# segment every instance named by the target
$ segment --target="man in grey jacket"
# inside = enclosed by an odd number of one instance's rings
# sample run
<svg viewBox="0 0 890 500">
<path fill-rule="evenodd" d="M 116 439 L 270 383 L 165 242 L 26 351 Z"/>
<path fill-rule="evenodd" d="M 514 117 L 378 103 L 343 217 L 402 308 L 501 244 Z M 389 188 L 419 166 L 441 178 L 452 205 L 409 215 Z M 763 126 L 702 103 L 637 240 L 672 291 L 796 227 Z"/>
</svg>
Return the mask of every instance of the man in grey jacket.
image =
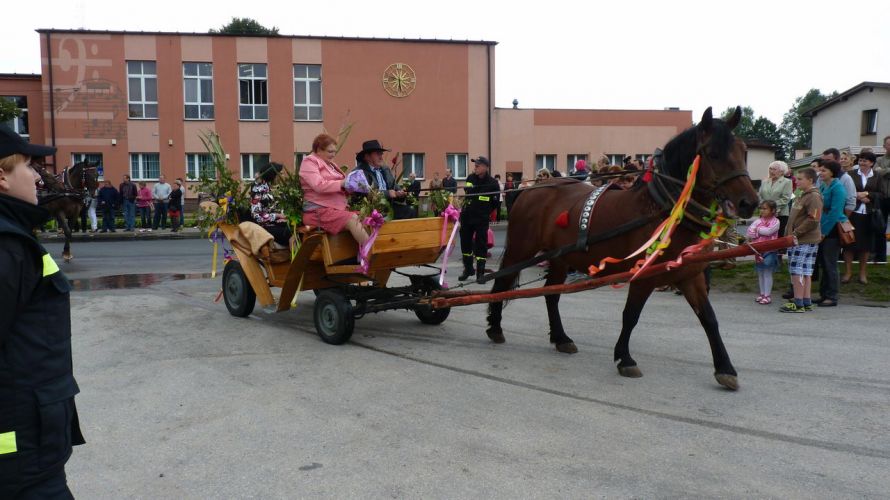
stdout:
<svg viewBox="0 0 890 500">
<path fill-rule="evenodd" d="M 161 229 L 166 229 L 168 204 L 172 188 L 166 181 L 164 175 L 160 175 L 158 183 L 154 185 L 152 192 L 152 196 L 154 203 L 155 212 L 153 222 L 153 229 L 157 230 L 160 224 Z"/>
</svg>

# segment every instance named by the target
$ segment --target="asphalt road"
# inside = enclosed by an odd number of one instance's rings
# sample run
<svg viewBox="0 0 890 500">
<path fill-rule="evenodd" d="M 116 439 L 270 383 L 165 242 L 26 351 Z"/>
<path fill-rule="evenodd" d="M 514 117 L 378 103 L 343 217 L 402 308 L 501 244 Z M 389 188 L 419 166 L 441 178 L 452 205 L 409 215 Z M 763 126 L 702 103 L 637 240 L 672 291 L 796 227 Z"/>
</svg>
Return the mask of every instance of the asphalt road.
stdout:
<svg viewBox="0 0 890 500">
<path fill-rule="evenodd" d="M 505 309 L 506 345 L 492 345 L 484 335 L 485 306 L 455 308 L 442 326 L 422 326 L 410 311 L 391 311 L 359 319 L 350 344 L 329 347 L 314 335 L 311 292 L 302 292 L 296 309 L 278 315 L 255 311 L 248 319 L 231 318 L 222 303 L 214 303 L 220 280 L 189 279 L 133 288 L 75 292 L 72 296 L 75 373 L 82 391 L 77 400 L 87 445 L 77 448 L 67 468 L 71 489 L 80 498 L 655 498 L 880 498 L 890 492 L 890 432 L 890 375 L 887 309 L 844 305 L 803 315 L 783 315 L 745 295 L 724 294 L 712 296 L 728 350 L 739 373 L 740 391 L 731 393 L 716 384 L 705 334 L 681 297 L 662 292 L 651 297 L 630 346 L 645 376 L 639 379 L 620 378 L 610 360 L 626 292 L 606 289 L 562 297 L 563 322 L 581 351 L 574 355 L 559 354 L 549 345 L 543 299 L 516 301 Z M 80 280 L 119 272 L 200 273 L 209 270 L 209 244 L 198 241 L 80 244 L 65 272 Z"/>
</svg>

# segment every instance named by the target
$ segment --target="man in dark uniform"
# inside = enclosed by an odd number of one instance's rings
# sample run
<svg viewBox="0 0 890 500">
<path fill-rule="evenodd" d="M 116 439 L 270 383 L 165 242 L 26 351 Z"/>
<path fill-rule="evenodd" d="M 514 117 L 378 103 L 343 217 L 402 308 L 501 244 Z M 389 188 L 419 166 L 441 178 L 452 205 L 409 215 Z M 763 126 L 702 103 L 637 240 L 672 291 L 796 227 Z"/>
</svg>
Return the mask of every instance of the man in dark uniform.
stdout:
<svg viewBox="0 0 890 500">
<path fill-rule="evenodd" d="M 489 175 L 490 162 L 487 158 L 481 156 L 472 160 L 475 166 L 474 173 L 466 177 L 464 203 L 460 218 L 460 231 L 464 270 L 459 277 L 460 282 L 468 279 L 474 272 L 474 262 L 477 280 L 482 278 L 485 273 L 485 269 L 487 249 L 487 236 L 491 211 L 495 208 L 494 201 L 496 196 L 499 192 L 499 186 L 496 180 Z"/>
<path fill-rule="evenodd" d="M 73 499 L 66 483 L 64 466 L 71 454 L 73 445 L 83 444 L 74 399 L 79 390 L 72 373 L 69 285 L 67 279 L 50 256 L 33 235 L 32 230 L 50 218 L 48 212 L 37 206 L 36 181 L 40 178 L 30 165 L 31 158 L 54 154 L 55 148 L 27 143 L 6 125 L 0 125 L 0 499 Z"/>
</svg>

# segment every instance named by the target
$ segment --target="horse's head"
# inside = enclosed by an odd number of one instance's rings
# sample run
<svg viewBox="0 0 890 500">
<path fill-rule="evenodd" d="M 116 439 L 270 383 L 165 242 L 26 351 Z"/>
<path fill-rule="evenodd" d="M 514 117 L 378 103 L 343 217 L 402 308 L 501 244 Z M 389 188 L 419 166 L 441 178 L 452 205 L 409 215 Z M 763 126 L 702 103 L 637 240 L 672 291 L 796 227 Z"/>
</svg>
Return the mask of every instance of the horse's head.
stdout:
<svg viewBox="0 0 890 500">
<path fill-rule="evenodd" d="M 745 161 L 746 149 L 744 142 L 733 135 L 733 130 L 739 123 L 741 116 L 741 108 L 737 107 L 732 116 L 725 121 L 713 118 L 710 106 L 704 113 L 699 123 L 671 140 L 665 147 L 664 154 L 667 173 L 675 177 L 685 178 L 685 171 L 697 155 L 701 155 L 696 191 L 706 193 L 708 203 L 716 199 L 726 216 L 747 218 L 751 216 L 758 203 L 758 196 L 750 181 Z"/>
<path fill-rule="evenodd" d="M 33 167 L 37 172 L 40 178 L 37 182 L 39 190 L 40 189 L 55 191 L 62 191 L 64 188 L 59 180 L 52 173 L 47 170 L 45 166 L 37 164 L 32 164 Z"/>
<path fill-rule="evenodd" d="M 86 189 L 93 191 L 98 190 L 98 172 L 97 163 L 93 163 L 86 161 L 81 161 L 68 169 L 68 183 L 75 189 Z"/>
</svg>

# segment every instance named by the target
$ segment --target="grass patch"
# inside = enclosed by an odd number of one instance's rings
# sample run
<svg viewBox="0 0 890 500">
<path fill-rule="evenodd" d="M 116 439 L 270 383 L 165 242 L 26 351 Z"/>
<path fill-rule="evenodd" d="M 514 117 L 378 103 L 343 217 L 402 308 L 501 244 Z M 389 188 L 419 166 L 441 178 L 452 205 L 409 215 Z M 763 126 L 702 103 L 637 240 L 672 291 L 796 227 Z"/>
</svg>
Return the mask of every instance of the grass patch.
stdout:
<svg viewBox="0 0 890 500">
<path fill-rule="evenodd" d="M 858 261 L 854 265 L 854 279 L 848 284 L 840 284 L 840 301 L 853 300 L 884 302 L 890 302 L 890 268 L 887 264 L 873 265 L 868 265 L 868 285 L 862 285 L 855 279 L 858 275 Z M 753 262 L 739 262 L 736 268 L 731 270 L 713 269 L 711 283 L 712 289 L 725 292 L 750 293 L 756 294 L 759 290 L 757 277 Z M 790 280 L 786 259 L 774 275 L 774 293 L 778 295 L 784 292 L 786 287 Z M 813 282 L 813 297 L 818 299 L 818 282 Z M 843 264 L 839 264 L 839 276 L 843 276 Z"/>
</svg>

